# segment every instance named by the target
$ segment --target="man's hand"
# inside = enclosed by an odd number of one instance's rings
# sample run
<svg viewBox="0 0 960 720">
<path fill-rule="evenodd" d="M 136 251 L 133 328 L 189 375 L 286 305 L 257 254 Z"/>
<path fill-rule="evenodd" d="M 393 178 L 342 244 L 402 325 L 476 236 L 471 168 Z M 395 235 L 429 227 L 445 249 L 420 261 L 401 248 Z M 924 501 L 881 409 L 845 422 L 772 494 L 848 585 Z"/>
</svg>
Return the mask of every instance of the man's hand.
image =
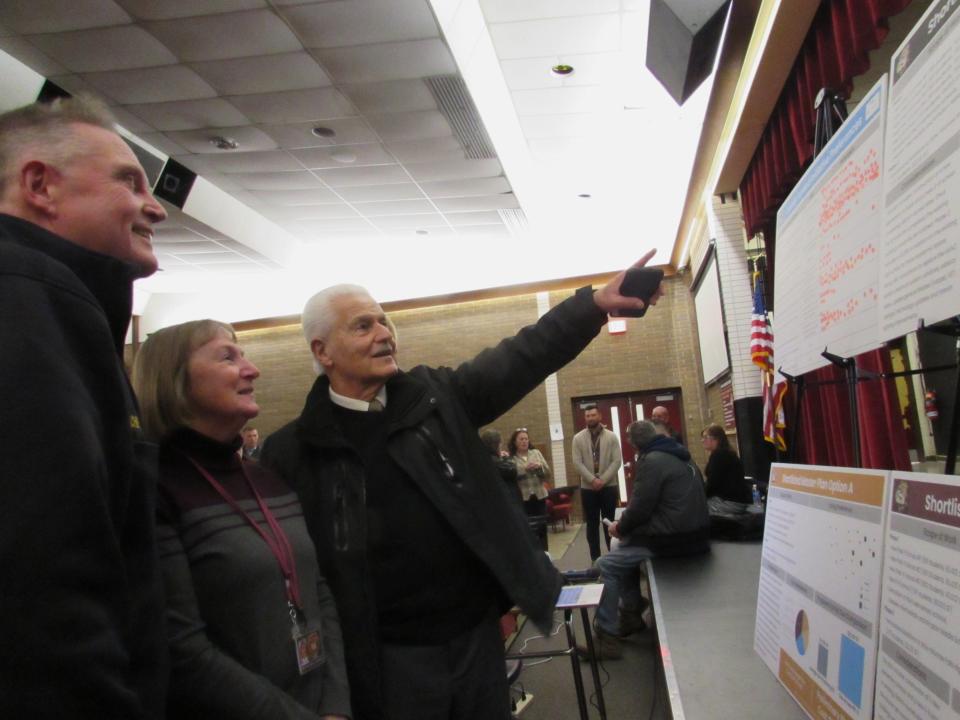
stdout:
<svg viewBox="0 0 960 720">
<path fill-rule="evenodd" d="M 628 309 L 635 310 L 644 308 L 644 302 L 638 298 L 620 295 L 620 287 L 625 275 L 626 270 L 619 273 L 603 287 L 594 292 L 594 301 L 599 308 L 608 314 L 616 310 Z M 651 250 L 631 267 L 643 267 L 655 254 L 657 250 Z M 651 306 L 656 304 L 663 295 L 662 283 L 648 301 Z"/>
<path fill-rule="evenodd" d="M 618 529 L 619 525 L 617 521 L 615 521 L 608 526 L 607 527 L 607 531 L 610 536 L 616 538 L 620 539 L 621 537 Z"/>
<path fill-rule="evenodd" d="M 591 486 L 594 491 L 598 491 L 602 489 L 605 483 L 602 479 L 596 477 L 591 480 Z"/>
</svg>

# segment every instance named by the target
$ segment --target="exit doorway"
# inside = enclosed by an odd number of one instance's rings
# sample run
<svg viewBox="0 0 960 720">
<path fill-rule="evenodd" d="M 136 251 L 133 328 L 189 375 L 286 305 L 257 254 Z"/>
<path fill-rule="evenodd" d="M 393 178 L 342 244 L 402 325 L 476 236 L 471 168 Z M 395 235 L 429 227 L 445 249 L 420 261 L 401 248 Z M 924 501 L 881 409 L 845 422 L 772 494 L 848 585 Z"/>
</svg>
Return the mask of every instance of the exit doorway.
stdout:
<svg viewBox="0 0 960 720">
<path fill-rule="evenodd" d="M 631 393 L 596 396 L 585 396 L 572 399 L 573 416 L 575 431 L 578 432 L 586 427 L 584 419 L 584 408 L 595 405 L 600 409 L 603 424 L 619 438 L 624 462 L 619 473 L 620 503 L 625 504 L 628 500 L 632 491 L 635 453 L 627 438 L 626 429 L 630 423 L 638 420 L 649 419 L 653 409 L 658 406 L 663 406 L 669 411 L 671 427 L 685 439 L 686 435 L 683 420 L 682 394 L 679 388 L 637 391 Z"/>
</svg>

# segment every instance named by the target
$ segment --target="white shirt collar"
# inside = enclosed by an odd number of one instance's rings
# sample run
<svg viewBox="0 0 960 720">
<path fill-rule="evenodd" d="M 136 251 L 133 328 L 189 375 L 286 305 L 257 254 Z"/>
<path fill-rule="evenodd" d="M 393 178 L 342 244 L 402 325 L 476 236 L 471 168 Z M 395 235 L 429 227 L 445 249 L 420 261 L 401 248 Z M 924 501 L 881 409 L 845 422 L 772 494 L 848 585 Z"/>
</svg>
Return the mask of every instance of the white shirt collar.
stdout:
<svg viewBox="0 0 960 720">
<path fill-rule="evenodd" d="M 365 412 L 369 410 L 369 402 L 344 396 L 336 392 L 329 386 L 329 397 L 333 403 L 348 409 Z M 380 389 L 375 397 L 385 408 L 387 404 L 387 394 L 385 384 Z"/>
</svg>

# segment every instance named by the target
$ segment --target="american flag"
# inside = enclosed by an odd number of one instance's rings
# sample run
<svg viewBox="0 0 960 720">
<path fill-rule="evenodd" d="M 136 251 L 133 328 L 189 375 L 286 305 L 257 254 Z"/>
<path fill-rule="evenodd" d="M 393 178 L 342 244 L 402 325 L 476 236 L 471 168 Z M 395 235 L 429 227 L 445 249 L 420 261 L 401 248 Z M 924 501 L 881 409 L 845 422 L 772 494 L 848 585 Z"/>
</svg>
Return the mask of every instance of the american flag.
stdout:
<svg viewBox="0 0 960 720">
<path fill-rule="evenodd" d="M 780 450 L 786 450 L 784 428 L 783 398 L 786 391 L 786 382 L 776 383 L 774 379 L 775 371 L 773 352 L 774 337 L 768 315 L 765 308 L 762 276 L 759 272 L 754 274 L 754 302 L 751 326 L 750 352 L 752 360 L 761 370 L 762 395 L 763 399 L 763 431 L 765 440 L 773 444 Z"/>
</svg>

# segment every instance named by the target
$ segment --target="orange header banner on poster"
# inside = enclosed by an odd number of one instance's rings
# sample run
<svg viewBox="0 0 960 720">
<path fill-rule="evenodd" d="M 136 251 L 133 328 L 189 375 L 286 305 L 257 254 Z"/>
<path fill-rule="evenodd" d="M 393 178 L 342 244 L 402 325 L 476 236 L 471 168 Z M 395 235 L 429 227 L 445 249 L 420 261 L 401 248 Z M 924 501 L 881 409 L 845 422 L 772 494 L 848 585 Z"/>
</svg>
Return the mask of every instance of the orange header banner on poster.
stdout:
<svg viewBox="0 0 960 720">
<path fill-rule="evenodd" d="M 886 471 L 857 471 L 840 468 L 823 468 L 815 466 L 785 465 L 776 465 L 771 468 L 770 486 L 879 507 L 883 505 L 884 486 L 886 475 Z"/>
</svg>

